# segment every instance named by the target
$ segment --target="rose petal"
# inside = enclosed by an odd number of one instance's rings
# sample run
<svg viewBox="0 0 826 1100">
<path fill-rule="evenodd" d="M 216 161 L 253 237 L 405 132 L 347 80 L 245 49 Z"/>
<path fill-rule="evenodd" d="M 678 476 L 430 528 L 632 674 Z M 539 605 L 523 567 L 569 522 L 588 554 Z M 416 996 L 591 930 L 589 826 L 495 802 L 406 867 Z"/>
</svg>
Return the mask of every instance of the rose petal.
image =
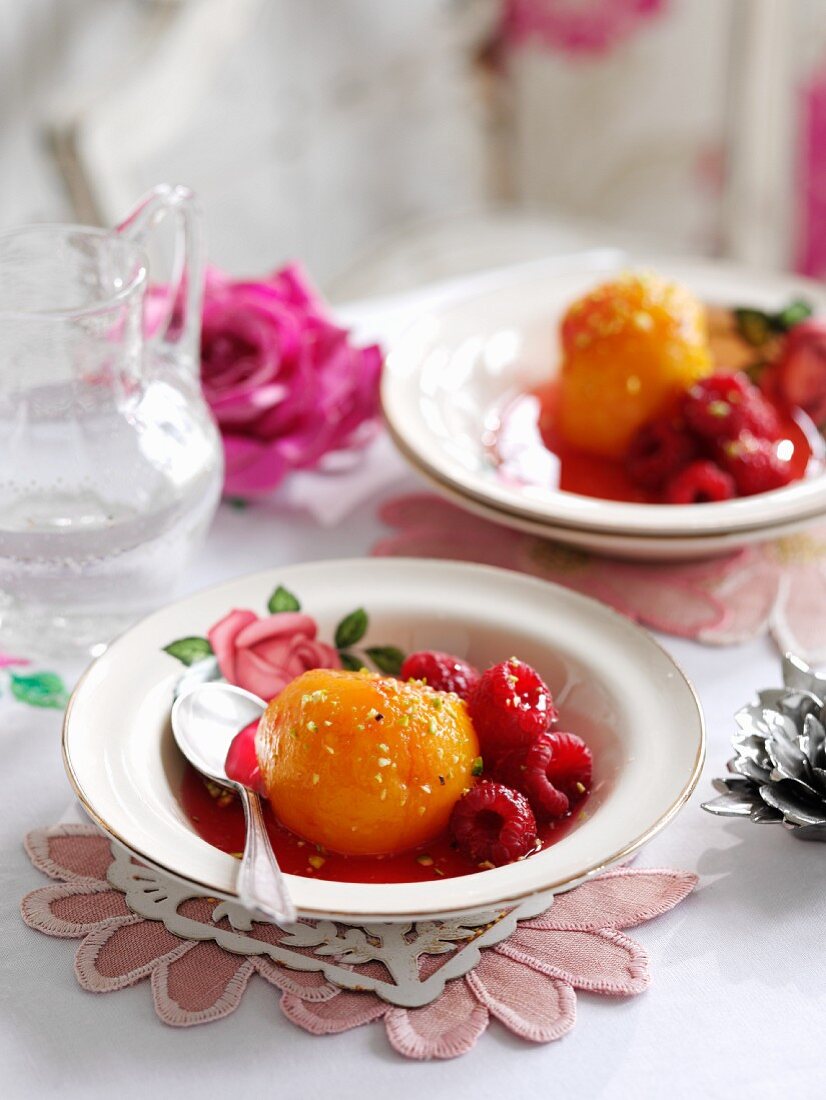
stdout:
<svg viewBox="0 0 826 1100">
<path fill-rule="evenodd" d="M 79 879 L 94 879 L 105 882 L 108 868 L 113 859 L 109 841 L 95 826 L 65 824 L 43 829 L 32 830 L 25 838 L 24 846 L 29 857 L 36 868 L 52 878 L 64 881 Z"/>
<path fill-rule="evenodd" d="M 477 999 L 510 1030 L 521 1037 L 536 1042 L 548 1042 L 559 1038 L 572 1028 L 576 1020 L 576 995 L 566 983 L 519 964 L 493 951 L 483 951 L 480 963 L 465 978 Z"/>
<path fill-rule="evenodd" d="M 317 631 L 317 624 L 312 617 L 301 612 L 293 612 L 285 611 L 259 619 L 252 619 L 235 637 L 235 645 L 240 648 L 248 648 L 268 640 L 287 638 L 300 634 L 308 638 L 315 638 Z"/>
<path fill-rule="evenodd" d="M 167 957 L 153 968 L 151 978 L 153 998 L 157 1014 L 168 1025 L 184 1027 L 206 1022 L 226 1016 L 238 1007 L 254 969 L 252 962 L 247 958 L 227 952 L 213 942 L 204 941 L 192 944 L 187 951 Z"/>
<path fill-rule="evenodd" d="M 664 913 L 678 904 L 694 889 L 698 880 L 696 875 L 680 871 L 623 868 L 607 872 L 567 892 L 556 896 L 551 907 L 538 917 L 522 923 L 522 927 L 553 930 L 577 930 L 616 929 L 633 927 Z"/>
<path fill-rule="evenodd" d="M 255 497 L 268 493 L 279 485 L 290 468 L 277 441 L 267 443 L 233 434 L 224 433 L 223 440 L 225 459 L 225 493 L 230 496 Z"/>
<path fill-rule="evenodd" d="M 314 1001 L 289 993 L 284 993 L 281 999 L 281 1006 L 284 1013 L 292 1022 L 315 1035 L 340 1033 L 376 1020 L 386 1013 L 388 1006 L 373 994 L 365 992 L 351 993 L 342 991 L 338 995 L 320 1002 Z"/>
<path fill-rule="evenodd" d="M 238 635 L 245 627 L 257 620 L 258 616 L 250 610 L 233 609 L 217 623 L 208 630 L 207 636 L 218 661 L 221 672 L 229 683 L 236 684 L 235 653 L 235 642 Z"/>
<path fill-rule="evenodd" d="M 461 979 L 448 982 L 443 992 L 435 1001 L 419 1008 L 407 1009 L 396 1007 L 389 1008 L 385 1017 L 385 1024 L 390 1044 L 400 1053 L 407 1057 L 421 1060 L 438 1058 L 443 1059 L 456 1057 L 470 1050 L 487 1027 L 489 1016 L 487 1008 L 478 1002 L 466 983 Z"/>
<path fill-rule="evenodd" d="M 633 995 L 643 991 L 649 983 L 647 954 L 640 945 L 619 931 L 611 930 L 593 932 L 551 931 L 520 927 L 510 938 L 492 949 L 511 959 L 584 990 L 607 995 Z"/>
<path fill-rule="evenodd" d="M 70 882 L 44 887 L 25 896 L 21 903 L 21 915 L 28 926 L 51 936 L 70 938 L 80 938 L 103 927 L 111 927 L 115 920 L 119 923 L 131 916 L 122 893 L 111 888 L 108 884 L 91 879 L 85 880 L 80 879 Z"/>
<path fill-rule="evenodd" d="M 235 663 L 235 684 L 267 701 L 275 697 L 293 679 L 293 675 L 288 671 L 270 664 L 255 652 L 250 650 L 241 650 L 236 652 Z"/>
<path fill-rule="evenodd" d="M 81 986 L 94 992 L 107 992 L 127 987 L 147 977 L 161 959 L 182 954 L 193 945 L 172 934 L 159 922 L 152 922 L 136 915 L 126 919 L 113 928 L 106 927 L 86 937 L 80 945 L 75 957 L 75 974 Z"/>
</svg>

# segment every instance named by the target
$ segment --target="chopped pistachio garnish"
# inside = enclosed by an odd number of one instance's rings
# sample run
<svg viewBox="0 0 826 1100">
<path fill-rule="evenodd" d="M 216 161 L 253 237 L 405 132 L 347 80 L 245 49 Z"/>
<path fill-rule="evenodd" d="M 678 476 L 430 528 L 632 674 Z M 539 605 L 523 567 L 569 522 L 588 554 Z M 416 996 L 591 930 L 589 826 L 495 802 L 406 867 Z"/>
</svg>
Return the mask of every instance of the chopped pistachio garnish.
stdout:
<svg viewBox="0 0 826 1100">
<path fill-rule="evenodd" d="M 336 754 L 335 753 L 335 749 L 332 746 L 328 745 L 323 746 L 327 752 L 332 755 Z"/>
<path fill-rule="evenodd" d="M 409 715 L 405 713 L 399 719 L 399 724 L 404 727 L 409 726 L 410 720 Z"/>
<path fill-rule="evenodd" d="M 390 766 L 392 762 L 390 758 L 386 757 L 380 757 L 377 761 L 379 767 L 382 768 Z"/>
<path fill-rule="evenodd" d="M 493 869 L 496 865 L 490 861 L 486 860 L 478 864 L 479 869 L 483 869 L 484 870 L 489 869 Z"/>
<path fill-rule="evenodd" d="M 313 773 L 312 778 L 312 783 L 313 785 L 317 785 L 320 779 L 320 777 L 318 773 Z"/>
<path fill-rule="evenodd" d="M 430 734 L 436 734 L 438 727 L 435 718 L 431 718 L 429 721 L 428 727 Z"/>
<path fill-rule="evenodd" d="M 389 746 L 384 743 L 379 743 L 377 748 L 385 754 L 389 752 Z"/>
<path fill-rule="evenodd" d="M 428 867 L 433 865 L 434 861 L 432 857 L 426 854 L 423 854 L 417 857 L 417 861 L 420 865 Z"/>
<path fill-rule="evenodd" d="M 381 783 L 383 783 L 383 778 L 381 774 L 382 773 L 376 773 L 375 778 L 376 782 Z"/>
<path fill-rule="evenodd" d="M 471 769 L 471 774 L 474 776 L 480 776 L 483 772 L 484 768 L 484 764 L 482 756 L 476 756 L 472 762 Z"/>
<path fill-rule="evenodd" d="M 325 861 L 324 857 L 315 854 L 308 857 L 308 862 L 312 868 L 318 870 L 324 865 Z"/>
<path fill-rule="evenodd" d="M 579 794 L 585 794 L 586 788 L 579 780 L 576 784 L 576 788 Z"/>
<path fill-rule="evenodd" d="M 315 721 L 310 720 L 306 723 L 306 727 L 309 732 L 313 733 L 317 731 L 317 725 Z"/>
<path fill-rule="evenodd" d="M 428 784 L 421 784 L 421 790 L 428 794 L 432 793 L 432 787 Z"/>
<path fill-rule="evenodd" d="M 318 689 L 310 693 L 303 694 L 301 700 L 302 705 L 305 705 L 309 702 L 314 703 L 326 701 L 328 694 L 325 689 Z"/>
</svg>

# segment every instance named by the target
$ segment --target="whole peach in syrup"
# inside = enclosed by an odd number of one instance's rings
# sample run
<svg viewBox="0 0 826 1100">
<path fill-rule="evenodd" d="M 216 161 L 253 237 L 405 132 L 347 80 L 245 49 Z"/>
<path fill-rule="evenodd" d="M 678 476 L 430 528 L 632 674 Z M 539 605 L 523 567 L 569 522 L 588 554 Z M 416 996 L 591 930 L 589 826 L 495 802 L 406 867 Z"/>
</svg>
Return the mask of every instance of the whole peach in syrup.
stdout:
<svg viewBox="0 0 826 1100">
<path fill-rule="evenodd" d="M 456 695 L 435 691 L 418 682 L 407 683 L 362 672 L 316 669 L 304 673 L 287 685 L 269 705 L 259 726 L 256 743 L 264 789 L 278 819 L 302 838 L 346 855 L 384 855 L 426 844 L 445 828 L 455 802 L 473 782 L 472 773 L 479 745 L 463 701 Z"/>
<path fill-rule="evenodd" d="M 559 428 L 566 442 L 582 450 L 612 458 L 623 457 L 634 434 L 645 423 L 666 412 L 673 401 L 699 379 L 712 373 L 713 365 L 709 351 L 705 308 L 685 287 L 649 273 L 628 273 L 589 292 L 570 306 L 561 323 L 562 359 L 559 416 Z"/>
</svg>

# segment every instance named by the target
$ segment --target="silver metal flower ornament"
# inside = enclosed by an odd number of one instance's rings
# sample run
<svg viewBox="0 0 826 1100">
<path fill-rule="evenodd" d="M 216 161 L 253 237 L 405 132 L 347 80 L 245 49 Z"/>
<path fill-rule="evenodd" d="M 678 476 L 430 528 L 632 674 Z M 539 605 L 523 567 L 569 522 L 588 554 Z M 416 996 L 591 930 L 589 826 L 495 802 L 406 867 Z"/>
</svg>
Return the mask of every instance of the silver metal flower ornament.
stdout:
<svg viewBox="0 0 826 1100">
<path fill-rule="evenodd" d="M 826 678 L 819 676 L 805 662 L 788 653 L 783 660 L 784 688 L 760 691 L 757 703 L 746 706 L 735 715 L 738 731 L 731 740 L 737 755 L 728 761 L 729 777 L 714 780 L 713 785 L 721 796 L 703 804 L 702 808 L 715 815 L 748 817 L 757 824 L 781 823 L 800 839 L 826 841 Z"/>
</svg>

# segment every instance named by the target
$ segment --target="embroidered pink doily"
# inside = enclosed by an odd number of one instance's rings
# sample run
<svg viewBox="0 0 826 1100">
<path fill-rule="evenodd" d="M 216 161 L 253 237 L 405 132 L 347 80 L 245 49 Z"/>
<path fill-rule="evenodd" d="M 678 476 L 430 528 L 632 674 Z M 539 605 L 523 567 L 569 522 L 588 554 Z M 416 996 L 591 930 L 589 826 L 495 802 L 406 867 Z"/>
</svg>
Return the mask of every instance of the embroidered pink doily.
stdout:
<svg viewBox="0 0 826 1100">
<path fill-rule="evenodd" d="M 515 1034 L 537 1043 L 558 1039 L 574 1026 L 576 1015 L 576 990 L 608 996 L 632 996 L 649 986 L 648 957 L 641 946 L 621 931 L 663 914 L 683 900 L 697 884 L 696 875 L 678 871 L 623 868 L 610 871 L 555 899 L 553 906 L 537 918 L 522 922 L 509 938 L 481 952 L 479 964 L 466 976 L 448 982 L 438 999 L 421 1008 L 405 1009 L 387 1004 L 372 993 L 343 991 L 316 973 L 289 970 L 265 958 L 231 953 L 214 942 L 186 940 L 170 933 L 163 924 L 130 912 L 123 895 L 106 880 L 112 857 L 109 841 L 92 826 L 69 825 L 33 831 L 25 840 L 33 865 L 57 882 L 29 893 L 20 904 L 23 918 L 30 927 L 48 935 L 82 940 L 75 955 L 75 974 L 82 988 L 97 993 L 113 992 L 149 978 L 157 1016 L 168 1025 L 189 1026 L 222 1018 L 238 1007 L 250 978 L 256 974 L 280 990 L 282 1011 L 294 1023 L 315 1035 L 338 1033 L 381 1019 L 391 1045 L 401 1054 L 416 1059 L 449 1058 L 469 1051 L 493 1017 Z M 195 898 L 184 903 L 190 916 L 211 922 L 216 899 Z M 255 924 L 253 933 L 263 937 L 280 934 L 274 926 Z M 436 965 L 427 955 L 423 965 Z"/>
<path fill-rule="evenodd" d="M 826 634 L 822 628 L 826 615 L 826 527 L 816 528 L 707 561 L 672 564 L 635 563 L 603 558 L 476 518 L 433 494 L 412 494 L 389 501 L 382 507 L 379 517 L 396 531 L 376 544 L 372 552 L 377 555 L 445 558 L 485 563 L 531 574 L 560 584 L 596 598 L 649 627 L 709 644 L 724 645 L 738 643 L 769 632 L 782 652 L 795 652 L 812 665 L 826 662 Z"/>
</svg>

